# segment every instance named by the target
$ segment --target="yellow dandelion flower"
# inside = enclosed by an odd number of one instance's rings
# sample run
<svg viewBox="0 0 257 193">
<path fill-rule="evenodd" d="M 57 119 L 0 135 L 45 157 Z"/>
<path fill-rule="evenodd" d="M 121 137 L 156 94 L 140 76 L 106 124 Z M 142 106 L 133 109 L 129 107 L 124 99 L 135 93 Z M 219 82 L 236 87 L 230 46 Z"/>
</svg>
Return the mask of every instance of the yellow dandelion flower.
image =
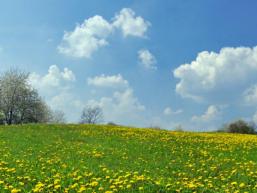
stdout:
<svg viewBox="0 0 257 193">
<path fill-rule="evenodd" d="M 17 193 L 21 191 L 22 190 L 18 189 L 15 188 L 11 190 L 11 193 Z"/>
<path fill-rule="evenodd" d="M 89 184 L 93 187 L 97 186 L 98 184 L 98 182 L 96 181 L 92 182 Z"/>
<path fill-rule="evenodd" d="M 62 186 L 59 184 L 58 184 L 54 186 L 54 189 L 58 189 Z"/>
<path fill-rule="evenodd" d="M 240 188 L 244 188 L 245 187 L 245 183 L 241 183 L 239 186 Z"/>
</svg>

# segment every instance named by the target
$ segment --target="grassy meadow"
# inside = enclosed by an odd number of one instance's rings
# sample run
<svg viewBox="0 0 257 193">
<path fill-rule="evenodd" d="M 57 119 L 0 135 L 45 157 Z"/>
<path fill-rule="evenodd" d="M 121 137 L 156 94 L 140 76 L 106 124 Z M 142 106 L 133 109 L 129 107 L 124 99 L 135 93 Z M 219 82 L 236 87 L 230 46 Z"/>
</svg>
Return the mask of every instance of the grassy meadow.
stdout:
<svg viewBox="0 0 257 193">
<path fill-rule="evenodd" d="M 13 193 L 22 192 L 101 192 L 105 193 L 124 192 L 231 192 L 257 192 L 257 135 L 248 135 L 217 133 L 202 133 L 176 132 L 148 129 L 138 129 L 122 127 L 89 125 L 24 125 L 20 126 L 0 126 L 0 192 L 9 192 Z"/>
</svg>

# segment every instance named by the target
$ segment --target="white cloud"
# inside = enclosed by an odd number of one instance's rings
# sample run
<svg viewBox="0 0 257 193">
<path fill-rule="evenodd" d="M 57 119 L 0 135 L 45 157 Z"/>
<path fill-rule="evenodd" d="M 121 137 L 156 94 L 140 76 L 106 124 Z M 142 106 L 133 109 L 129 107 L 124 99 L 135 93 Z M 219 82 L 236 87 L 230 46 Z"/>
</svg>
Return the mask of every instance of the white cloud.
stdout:
<svg viewBox="0 0 257 193">
<path fill-rule="evenodd" d="M 254 114 L 252 119 L 255 124 L 257 124 L 257 112 L 256 110 L 255 114 Z"/>
<path fill-rule="evenodd" d="M 163 112 L 163 114 L 168 116 L 169 115 L 176 115 L 181 113 L 184 111 L 181 109 L 175 110 L 175 111 L 170 108 L 171 107 L 166 107 Z"/>
<path fill-rule="evenodd" d="M 79 100 L 76 96 L 76 95 L 71 92 L 61 92 L 48 98 L 47 102 L 50 107 L 55 110 L 61 110 L 67 115 L 68 121 L 73 121 L 77 122 L 79 120 L 81 111 L 84 105 L 82 101 Z M 72 109 L 72 114 L 71 112 Z"/>
<path fill-rule="evenodd" d="M 40 89 L 52 87 L 59 87 L 59 88 L 63 87 L 65 83 L 72 82 L 73 82 L 77 79 L 76 78 L 73 72 L 67 68 L 64 68 L 64 70 L 62 72 L 57 65 L 53 65 L 49 67 L 48 72 L 46 75 L 42 76 L 36 73 L 31 73 L 29 79 L 31 84 L 38 89 Z"/>
<path fill-rule="evenodd" d="M 243 92 L 251 85 L 257 82 L 257 46 L 253 48 L 245 47 L 239 47 L 235 48 L 229 47 L 222 48 L 219 53 L 203 51 L 204 52 L 200 52 L 195 60 L 188 64 L 184 64 L 180 66 L 174 70 L 174 76 L 180 80 L 176 87 L 176 92 L 180 94 L 182 97 L 186 97 L 191 98 L 197 100 L 207 100 L 210 102 L 229 102 L 233 102 L 241 97 Z"/>
<path fill-rule="evenodd" d="M 245 91 L 243 94 L 244 98 L 246 103 L 252 105 L 257 104 L 257 84 L 255 85 L 254 85 L 247 89 Z"/>
<path fill-rule="evenodd" d="M 99 99 L 101 100 L 90 100 L 87 105 L 97 106 L 102 107 L 105 120 L 106 121 L 111 121 L 122 124 L 130 124 L 135 123 L 136 120 L 138 120 L 140 112 L 144 111 L 146 109 L 145 108 L 138 100 L 134 95 L 133 90 L 129 88 L 122 91 L 115 91 L 111 97 L 103 97 Z"/>
<path fill-rule="evenodd" d="M 114 17 L 113 22 L 109 22 L 100 15 L 96 15 L 87 19 L 81 24 L 77 24 L 74 30 L 69 32 L 65 32 L 61 43 L 58 47 L 59 52 L 66 55 L 78 58 L 90 58 L 94 52 L 103 47 L 109 44 L 107 40 L 110 35 L 117 29 L 121 29 L 125 37 L 130 36 L 144 37 L 147 30 L 150 25 L 150 23 L 139 16 L 136 16 L 134 11 L 128 8 L 124 8 Z"/>
<path fill-rule="evenodd" d="M 157 127 L 157 128 L 173 130 L 179 125 L 179 123 L 173 120 L 169 119 L 165 119 L 165 117 L 159 116 L 154 116 L 150 118 L 148 118 L 146 123 L 147 123 L 146 127 L 153 127 L 151 128 Z"/>
<path fill-rule="evenodd" d="M 156 64 L 157 62 L 155 57 L 154 56 L 149 50 L 145 49 L 142 49 L 138 51 L 138 57 L 139 61 L 144 67 L 146 69 L 156 70 L 157 69 Z"/>
<path fill-rule="evenodd" d="M 102 74 L 103 75 L 92 77 L 94 78 L 88 78 L 88 81 L 87 79 L 88 84 L 94 86 L 99 87 L 103 87 L 120 88 L 124 88 L 128 87 L 128 81 L 123 78 L 121 74 L 109 76 Z"/>
<path fill-rule="evenodd" d="M 116 89 L 108 96 L 101 96 L 98 100 L 94 99 L 88 101 L 87 105 L 100 106 L 103 110 L 105 121 L 111 121 L 122 124 L 131 124 L 136 122 L 140 123 L 140 113 L 144 111 L 146 107 L 139 102 L 138 98 L 134 96 L 134 91 L 129 85 L 128 81 L 123 78 L 119 73 L 118 75 L 109 76 L 103 75 L 97 76 L 93 78 L 88 79 L 88 84 L 93 86 L 97 89 L 98 88 L 106 87 L 110 88 L 111 87 Z"/>
<path fill-rule="evenodd" d="M 218 116 L 219 114 L 220 116 L 220 112 L 219 110 L 216 106 L 212 105 L 210 105 L 204 114 L 199 116 L 193 116 L 191 120 L 195 122 L 209 122 L 215 120 Z"/>
<path fill-rule="evenodd" d="M 151 25 L 150 22 L 146 21 L 141 17 L 140 16 L 136 16 L 135 12 L 132 9 L 128 8 L 124 8 L 117 14 L 116 14 L 113 20 L 113 26 L 122 30 L 123 34 L 125 37 L 130 36 L 145 37 L 145 34 L 149 26 Z"/>
<path fill-rule="evenodd" d="M 95 16 L 90 18 L 84 21 L 81 25 L 77 25 L 73 32 L 65 32 L 63 38 L 63 40 L 61 44 L 58 48 L 59 52 L 64 54 L 67 55 L 79 58 L 90 58 L 92 54 L 100 48 L 107 45 L 108 43 L 106 39 L 110 34 L 112 31 L 112 25 L 101 16 L 97 15 Z"/>
<path fill-rule="evenodd" d="M 64 68 L 64 72 L 61 73 L 63 78 L 66 80 L 71 81 L 75 81 L 76 80 L 75 76 L 73 72 L 67 68 Z"/>
<path fill-rule="evenodd" d="M 48 71 L 45 75 L 41 75 L 35 72 L 30 74 L 29 80 L 31 85 L 39 91 L 40 96 L 42 96 L 50 107 L 54 110 L 61 110 L 67 115 L 68 121 L 77 121 L 80 115 L 80 111 L 83 106 L 82 102 L 77 98 L 78 96 L 73 92 L 72 88 L 73 84 L 76 79 L 75 74 L 69 69 L 65 67 L 62 71 L 57 65 L 53 65 L 49 67 Z M 72 113 L 69 112 L 72 110 Z"/>
</svg>

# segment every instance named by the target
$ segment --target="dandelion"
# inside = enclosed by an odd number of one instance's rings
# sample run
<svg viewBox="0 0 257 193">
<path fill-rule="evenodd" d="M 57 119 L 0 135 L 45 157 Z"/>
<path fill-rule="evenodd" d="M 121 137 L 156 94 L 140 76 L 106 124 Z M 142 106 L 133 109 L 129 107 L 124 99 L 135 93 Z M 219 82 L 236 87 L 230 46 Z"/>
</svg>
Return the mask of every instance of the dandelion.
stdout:
<svg viewBox="0 0 257 193">
<path fill-rule="evenodd" d="M 58 184 L 54 186 L 54 189 L 58 189 L 62 186 Z"/>
<path fill-rule="evenodd" d="M 85 191 L 86 189 L 86 187 L 85 186 L 81 186 L 78 191 L 80 193 Z"/>
<path fill-rule="evenodd" d="M 19 189 L 15 189 L 17 188 L 13 189 L 12 188 L 11 193 L 18 193 L 22 191 Z"/>
<path fill-rule="evenodd" d="M 97 186 L 98 184 L 98 182 L 96 181 L 92 182 L 89 184 L 93 187 Z"/>
<path fill-rule="evenodd" d="M 242 188 L 246 187 L 245 186 L 245 183 L 240 183 L 239 187 Z"/>
</svg>

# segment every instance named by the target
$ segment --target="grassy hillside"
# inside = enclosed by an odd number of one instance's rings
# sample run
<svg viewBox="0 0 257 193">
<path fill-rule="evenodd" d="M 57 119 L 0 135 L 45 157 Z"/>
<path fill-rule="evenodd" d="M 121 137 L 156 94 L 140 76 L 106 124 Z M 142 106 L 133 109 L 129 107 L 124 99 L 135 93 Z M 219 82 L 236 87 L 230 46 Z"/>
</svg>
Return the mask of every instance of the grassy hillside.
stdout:
<svg viewBox="0 0 257 193">
<path fill-rule="evenodd" d="M 237 192 L 257 192 L 257 137 L 250 135 L 237 135 L 217 133 L 192 133 L 160 131 L 147 129 L 136 129 L 120 127 L 107 126 L 47 125 L 26 125 L 22 126 L 16 126 L 0 127 L 0 192 L 103 192 L 107 193 L 116 192 Z"/>
</svg>

